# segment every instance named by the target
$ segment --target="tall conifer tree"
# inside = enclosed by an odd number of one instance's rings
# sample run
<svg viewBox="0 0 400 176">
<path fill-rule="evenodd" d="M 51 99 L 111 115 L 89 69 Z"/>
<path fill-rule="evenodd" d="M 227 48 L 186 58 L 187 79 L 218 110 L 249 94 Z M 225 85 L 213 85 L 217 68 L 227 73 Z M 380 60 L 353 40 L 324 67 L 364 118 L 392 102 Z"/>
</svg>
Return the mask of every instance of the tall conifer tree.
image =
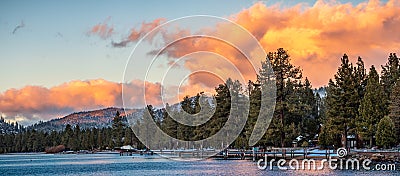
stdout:
<svg viewBox="0 0 400 176">
<path fill-rule="evenodd" d="M 384 117 L 385 113 L 385 102 L 383 98 L 385 95 L 379 81 L 379 76 L 374 66 L 371 66 L 370 71 L 368 75 L 368 79 L 367 83 L 366 90 L 364 97 L 361 102 L 359 110 L 359 115 L 356 121 L 357 131 L 361 136 L 363 140 L 369 140 L 369 146 L 372 147 L 373 143 L 373 138 L 375 135 L 376 129 L 380 119 Z"/>
<path fill-rule="evenodd" d="M 394 86 L 391 92 L 391 96 L 389 108 L 390 113 L 389 116 L 392 120 L 394 124 L 396 133 L 396 136 L 397 142 L 400 142 L 400 81 L 398 80 L 396 84 Z"/>
</svg>

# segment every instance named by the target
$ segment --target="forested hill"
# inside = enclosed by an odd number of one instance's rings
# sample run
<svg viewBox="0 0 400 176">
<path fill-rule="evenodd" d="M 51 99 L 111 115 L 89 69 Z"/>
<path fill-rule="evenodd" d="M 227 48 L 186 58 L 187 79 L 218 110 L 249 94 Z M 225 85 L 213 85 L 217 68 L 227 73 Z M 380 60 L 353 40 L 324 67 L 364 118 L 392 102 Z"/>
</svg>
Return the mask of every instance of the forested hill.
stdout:
<svg viewBox="0 0 400 176">
<path fill-rule="evenodd" d="M 89 111 L 76 112 L 61 118 L 53 119 L 49 121 L 43 122 L 42 121 L 26 128 L 33 129 L 43 131 L 50 131 L 54 130 L 59 131 L 64 129 L 67 124 L 74 126 L 78 125 L 82 128 L 98 128 L 111 127 L 113 118 L 118 110 L 121 114 L 121 116 L 125 116 L 125 112 L 123 108 L 110 107 L 110 108 L 101 109 L 97 110 Z M 138 109 L 125 109 L 128 114 L 131 114 L 141 110 Z M 127 119 L 123 118 L 125 122 L 125 124 Z"/>
<path fill-rule="evenodd" d="M 79 125 L 81 129 L 82 128 L 88 129 L 89 128 L 95 128 L 100 129 L 106 127 L 111 127 L 113 118 L 114 118 L 117 111 L 121 113 L 123 123 L 127 124 L 126 114 L 123 108 L 111 107 L 107 108 L 101 109 L 96 110 L 88 111 L 75 112 L 61 118 L 54 119 L 47 121 L 40 121 L 30 126 L 24 127 L 20 125 L 13 123 L 7 123 L 4 119 L 0 120 L 0 134 L 9 133 L 16 133 L 24 129 L 32 130 L 33 129 L 41 131 L 48 131 L 46 132 L 55 131 L 59 131 L 64 130 L 66 125 L 69 124 L 73 126 Z M 128 115 L 136 117 L 141 117 L 143 114 L 143 108 L 139 109 L 125 109 Z M 154 108 L 154 115 L 161 120 L 163 119 L 163 114 L 162 109 Z M 326 95 L 325 88 L 322 87 L 318 89 L 314 89 L 314 93 L 319 93 L 323 97 Z M 179 103 L 169 106 L 176 111 L 180 111 L 180 104 Z M 214 106 L 210 99 L 209 101 L 210 105 Z M 189 99 L 194 99 L 194 97 L 190 97 Z"/>
<path fill-rule="evenodd" d="M 112 126 L 112 121 L 115 116 L 117 111 L 120 112 L 120 116 L 122 117 L 122 123 L 129 124 L 125 116 L 128 115 L 134 118 L 132 119 L 143 117 L 144 108 L 134 109 L 126 109 L 122 108 L 110 107 L 109 108 L 101 109 L 97 110 L 89 111 L 76 112 L 61 118 L 55 119 L 50 120 L 45 122 L 41 121 L 26 128 L 29 130 L 33 129 L 41 131 L 55 131 L 53 130 L 59 131 L 64 130 L 67 124 L 74 126 L 78 125 L 82 128 L 88 129 L 91 128 L 95 128 L 99 129 Z M 153 112 L 156 119 L 155 120 L 161 121 L 163 118 L 163 109 L 154 108 Z M 180 105 L 181 104 L 177 103 L 170 106 L 173 109 L 179 111 L 180 109 Z M 211 99 L 206 100 L 212 105 Z M 188 98 L 193 101 L 195 97 Z"/>
<path fill-rule="evenodd" d="M 12 122 L 8 122 L 2 117 L 0 117 L 0 134 L 12 133 L 16 133 L 20 132 L 23 128 L 23 126 L 17 123 Z"/>
</svg>

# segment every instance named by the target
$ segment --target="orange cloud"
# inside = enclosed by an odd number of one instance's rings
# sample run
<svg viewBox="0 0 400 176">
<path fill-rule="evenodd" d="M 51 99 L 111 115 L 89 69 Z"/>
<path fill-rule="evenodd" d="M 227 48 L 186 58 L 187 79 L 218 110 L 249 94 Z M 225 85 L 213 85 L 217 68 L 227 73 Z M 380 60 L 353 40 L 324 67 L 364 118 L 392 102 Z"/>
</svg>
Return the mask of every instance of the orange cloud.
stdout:
<svg viewBox="0 0 400 176">
<path fill-rule="evenodd" d="M 145 23 L 147 22 L 142 22 L 142 24 L 139 30 L 136 29 L 132 29 L 128 37 L 119 42 L 112 42 L 112 46 L 115 47 L 125 47 L 128 43 L 133 42 L 135 42 L 152 30 L 161 24 L 165 22 L 165 19 L 163 18 L 160 18 L 156 19 L 151 22 Z"/>
<path fill-rule="evenodd" d="M 301 4 L 289 8 L 283 9 L 276 6 L 268 7 L 261 3 L 258 3 L 251 7 L 233 16 L 233 20 L 247 29 L 257 37 L 266 51 L 274 51 L 276 48 L 283 47 L 288 50 L 294 63 L 301 66 L 305 75 L 311 80 L 314 86 L 319 86 L 327 84 L 329 78 L 331 78 L 336 71 L 339 64 L 339 58 L 345 53 L 349 54 L 355 61 L 358 56 L 362 56 L 367 65 L 381 65 L 385 63 L 388 53 L 393 52 L 399 52 L 400 44 L 400 35 L 396 35 L 400 32 L 400 0 L 389 0 L 386 4 L 376 0 L 372 0 L 361 3 L 355 6 L 349 3 L 344 4 L 334 1 L 327 2 L 318 0 L 312 7 Z"/>
<path fill-rule="evenodd" d="M 95 109 L 114 106 L 118 107 L 122 107 L 122 84 L 124 87 L 124 95 L 129 98 L 125 103 L 125 107 L 130 108 L 141 108 L 145 106 L 145 103 L 157 106 L 162 105 L 160 96 L 161 84 L 146 82 L 146 93 L 143 92 L 143 81 L 134 80 L 134 81 L 124 84 L 112 82 L 101 79 L 96 80 L 80 81 L 73 81 L 49 88 L 37 86 L 29 86 L 19 89 L 11 89 L 0 94 L 0 112 L 4 116 L 25 121 L 34 121 L 39 119 L 44 120 L 53 118 L 77 111 Z M 147 102 L 144 102 L 143 97 L 145 94 Z"/>
<path fill-rule="evenodd" d="M 337 1 L 328 1 L 318 0 L 312 5 L 300 3 L 291 7 L 282 7 L 278 4 L 267 6 L 261 2 L 230 16 L 229 19 L 248 30 L 261 44 L 265 51 L 273 51 L 282 47 L 288 50 L 294 64 L 302 67 L 304 75 L 308 77 L 315 87 L 326 85 L 328 80 L 332 77 L 338 67 L 341 55 L 346 52 L 354 61 L 359 56 L 363 57 L 367 68 L 373 64 L 377 66 L 384 64 L 388 53 L 399 52 L 400 44 L 400 19 L 400 0 L 390 0 L 385 3 L 378 0 L 370 0 L 354 5 L 350 3 L 341 3 Z M 251 65 L 243 55 L 235 48 L 222 41 L 203 37 L 197 37 L 176 41 L 165 49 L 162 54 L 169 56 L 170 62 L 187 54 L 200 51 L 207 51 L 215 53 L 223 57 L 225 61 L 218 61 L 207 63 L 203 61 L 209 59 L 190 59 L 185 64 L 186 68 L 193 71 L 197 70 L 201 67 L 219 67 L 218 70 L 231 73 L 237 70 L 227 69 L 232 64 L 236 66 L 245 80 L 255 80 L 255 70 L 250 69 Z M 206 28 L 201 33 L 219 37 L 234 43 L 237 48 L 251 51 L 255 46 L 251 45 L 245 35 L 240 34 L 229 23 L 218 23 L 214 29 Z M 119 42 L 112 42 L 113 47 L 125 47 L 128 43 L 137 41 L 149 32 L 166 21 L 163 17 L 149 22 L 143 22 L 139 28 L 132 29 L 129 35 Z M 160 30 L 162 39 L 167 44 L 180 38 L 188 36 L 199 31 L 182 30 L 178 26 L 171 31 Z M 95 31 L 105 31 L 100 27 L 94 28 Z M 149 36 L 148 41 L 152 42 L 154 36 Z M 152 51 L 148 53 L 156 55 L 157 51 Z"/>
<path fill-rule="evenodd" d="M 91 35 L 97 35 L 103 39 L 107 39 L 108 38 L 113 34 L 114 28 L 108 25 L 107 23 L 110 18 L 108 18 L 102 23 L 100 23 L 92 27 L 90 31 L 88 31 L 88 34 Z"/>
<path fill-rule="evenodd" d="M 190 85 L 186 84 L 176 88 L 167 90 L 178 90 L 176 91 L 164 92 L 168 98 L 163 101 L 161 91 L 163 87 L 160 83 L 145 82 L 141 80 L 133 80 L 127 83 L 117 83 L 101 79 L 92 80 L 82 81 L 78 80 L 65 83 L 49 88 L 38 86 L 27 86 L 20 89 L 10 89 L 0 94 L 0 115 L 4 117 L 8 120 L 21 122 L 24 124 L 30 124 L 42 120 L 49 120 L 57 117 L 61 117 L 73 112 L 110 107 L 142 108 L 146 105 L 150 104 L 156 107 L 164 107 L 165 103 L 174 104 L 182 100 L 183 97 L 187 95 L 192 96 L 201 91 L 213 93 L 213 89 L 203 89 L 204 86 L 199 81 L 192 81 Z"/>
<path fill-rule="evenodd" d="M 212 31 L 207 31 L 206 33 L 213 37 L 193 37 L 181 39 L 183 37 L 190 36 L 190 32 L 186 30 L 180 30 L 176 33 L 172 32 L 163 32 L 163 38 L 165 43 L 172 43 L 160 52 L 168 57 L 172 65 L 174 60 L 181 58 L 185 58 L 184 67 L 194 73 L 188 77 L 188 85 L 192 86 L 195 85 L 200 89 L 207 90 L 213 89 L 225 81 L 229 78 L 242 81 L 243 83 L 249 80 L 255 80 L 256 78 L 257 71 L 249 60 L 249 55 L 254 49 L 254 44 L 250 42 L 249 43 L 243 42 L 243 38 L 248 37 L 248 33 L 243 33 L 232 30 L 232 24 L 225 24 L 227 25 Z M 266 56 L 261 54 L 259 60 L 253 61 L 259 64 Z M 158 50 L 156 50 L 149 53 L 152 54 L 158 53 Z M 239 27 L 235 27 L 236 31 Z"/>
<path fill-rule="evenodd" d="M 322 0 L 318 0 L 314 5 L 299 4 L 284 9 L 278 4 L 269 7 L 262 3 L 256 3 L 251 7 L 229 17 L 233 21 L 240 25 L 253 34 L 267 52 L 272 51 L 282 47 L 288 50 L 294 64 L 300 66 L 303 70 L 304 76 L 307 76 L 315 87 L 326 85 L 328 81 L 335 73 L 339 64 L 341 56 L 346 53 L 355 61 L 359 55 L 363 58 L 366 64 L 366 68 L 373 64 L 378 66 L 385 63 L 388 53 L 399 52 L 400 44 L 400 13 L 400 0 L 390 0 L 385 3 L 375 0 L 368 1 L 355 5 L 348 3 L 342 4 L 335 1 L 326 2 Z M 189 70 L 194 71 L 204 67 L 215 68 L 231 73 L 236 70 L 226 69 L 229 64 L 234 64 L 245 79 L 255 79 L 253 70 L 245 57 L 233 47 L 223 42 L 213 39 L 201 37 L 203 38 L 191 38 L 177 41 L 162 52 L 172 60 L 193 52 L 202 51 L 207 51 L 215 53 L 224 57 L 225 64 L 218 61 L 210 62 L 205 62 L 205 57 L 186 61 L 185 66 Z M 211 36 L 217 36 L 234 42 L 237 48 L 251 51 L 253 46 L 249 45 L 248 38 L 233 29 L 232 24 L 222 23 L 216 25 L 214 30 L 205 29 L 203 32 Z M 164 32 L 163 39 L 168 43 L 187 35 L 191 32 L 179 30 L 169 33 Z M 158 53 L 152 50 L 151 54 Z"/>
</svg>

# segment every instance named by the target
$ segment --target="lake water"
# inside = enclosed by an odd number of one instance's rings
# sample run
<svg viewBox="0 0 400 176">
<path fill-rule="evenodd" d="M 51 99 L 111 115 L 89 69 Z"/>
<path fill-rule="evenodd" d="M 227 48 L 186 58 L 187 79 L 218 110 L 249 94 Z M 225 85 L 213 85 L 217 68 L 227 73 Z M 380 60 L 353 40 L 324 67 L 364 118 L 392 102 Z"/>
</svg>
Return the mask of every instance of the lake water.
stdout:
<svg viewBox="0 0 400 176">
<path fill-rule="evenodd" d="M 9 154 L 7 155 L 0 155 L 0 175 L 10 176 L 11 175 L 65 175 L 69 176 L 82 175 L 94 175 L 98 176 L 107 175 L 189 175 L 193 176 L 198 175 L 286 175 L 376 175 L 400 175 L 400 171 L 367 171 L 331 170 L 328 168 L 320 171 L 290 170 L 283 171 L 276 168 L 273 170 L 262 170 L 258 169 L 256 162 L 252 162 L 248 160 L 221 160 L 209 159 L 201 161 L 184 162 L 180 161 L 175 161 L 163 158 L 152 156 L 142 156 L 138 155 L 130 156 L 120 156 L 117 154 L 54 154 Z"/>
</svg>

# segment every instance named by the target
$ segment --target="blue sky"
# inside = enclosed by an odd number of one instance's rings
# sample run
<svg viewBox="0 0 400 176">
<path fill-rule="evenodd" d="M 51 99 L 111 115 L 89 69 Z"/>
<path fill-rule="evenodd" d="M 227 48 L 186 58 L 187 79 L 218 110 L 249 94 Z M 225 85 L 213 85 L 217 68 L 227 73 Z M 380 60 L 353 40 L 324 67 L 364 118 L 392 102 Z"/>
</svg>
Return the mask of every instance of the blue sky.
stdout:
<svg viewBox="0 0 400 176">
<path fill-rule="evenodd" d="M 110 47 L 111 40 L 119 40 L 133 28 L 139 26 L 144 21 L 148 22 L 161 17 L 169 20 L 189 15 L 202 14 L 227 17 L 253 5 L 256 1 L 230 1 L 226 0 L 220 1 L 176 1 L 165 3 L 165 1 L 126 1 L 118 1 L 111 3 L 107 1 L 22 1 L 14 1 L 6 0 L 0 2 L 0 64 L 0 92 L 13 88 L 20 88 L 27 85 L 36 85 L 49 87 L 73 80 L 81 80 L 102 78 L 108 80 L 118 82 L 122 80 L 123 69 L 133 46 L 125 48 L 114 48 Z M 88 36 L 87 33 L 93 25 L 103 22 L 107 20 L 116 29 L 113 37 L 107 40 L 103 40 L 95 36 Z M 312 5 L 315 1 L 262 1 L 268 5 L 279 2 L 286 6 L 290 6 L 299 2 L 305 2 Z M 12 34 L 13 29 L 22 22 L 26 25 Z M 355 4 L 361 1 L 351 1 Z"/>
<path fill-rule="evenodd" d="M 13 88 L 20 88 L 26 85 L 39 85 L 48 87 L 72 80 L 81 80 L 102 78 L 107 80 L 119 82 L 122 80 L 123 69 L 133 47 L 121 48 L 113 48 L 109 46 L 112 39 L 103 40 L 95 36 L 88 36 L 87 32 L 95 25 L 104 21 L 108 18 L 116 30 L 113 40 L 120 40 L 123 36 L 128 34 L 131 28 L 137 27 L 144 21 L 149 21 L 162 17 L 168 19 L 172 19 L 188 15 L 199 14 L 209 14 L 219 16 L 227 16 L 253 4 L 242 1 L 243 2 L 231 3 L 228 7 L 226 2 L 210 3 L 212 1 L 203 1 L 197 4 L 193 3 L 163 3 L 164 1 L 153 1 L 145 4 L 127 1 L 121 1 L 110 4 L 105 1 L 82 1 L 56 3 L 55 1 L 0 1 L 0 37 L 1 41 L 0 54 L 0 61 L 1 65 L 0 72 L 0 92 Z M 19 25 L 23 20 L 25 27 L 19 29 L 12 35 L 14 28 Z"/>
</svg>

